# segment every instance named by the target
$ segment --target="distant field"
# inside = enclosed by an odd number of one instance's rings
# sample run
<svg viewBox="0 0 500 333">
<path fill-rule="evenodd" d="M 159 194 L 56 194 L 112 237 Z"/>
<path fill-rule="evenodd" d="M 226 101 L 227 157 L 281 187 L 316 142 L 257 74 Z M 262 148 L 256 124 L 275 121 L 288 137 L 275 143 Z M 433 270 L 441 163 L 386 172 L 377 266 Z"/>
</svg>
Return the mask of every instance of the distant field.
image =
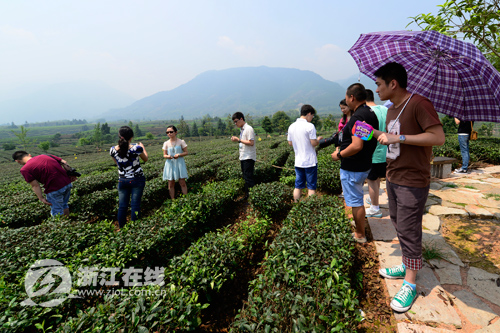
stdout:
<svg viewBox="0 0 500 333">
<path fill-rule="evenodd" d="M 87 124 L 85 125 L 67 125 L 40 127 L 28 127 L 28 138 L 35 141 L 25 149 L 34 155 L 45 153 L 38 147 L 38 143 L 51 140 L 56 133 L 60 133 L 62 135 L 59 142 L 60 146 L 51 148 L 47 152 L 61 156 L 77 156 L 83 154 L 97 152 L 98 150 L 94 145 L 78 146 L 78 139 L 72 135 L 81 132 L 86 128 L 85 136 L 92 135 L 95 124 Z M 166 127 L 171 124 L 178 125 L 179 121 L 171 120 L 157 120 L 137 123 L 144 135 L 133 140 L 147 142 L 159 142 L 160 144 L 167 139 L 165 132 Z M 5 126 L 0 127 L 0 163 L 11 162 L 11 156 L 14 151 L 19 149 L 23 149 L 18 140 L 10 128 Z M 113 138 L 117 135 L 118 128 L 129 123 L 126 121 L 108 122 L 111 129 L 111 134 Z M 266 137 L 266 133 L 259 124 L 259 120 L 253 120 L 255 132 L 257 136 L 262 138 Z M 181 135 L 178 136 L 184 139 L 188 139 L 194 141 L 202 141 L 211 140 L 217 138 L 213 136 L 193 136 L 189 138 L 185 138 Z M 15 150 L 4 151 L 1 147 L 5 142 L 10 142 L 16 144 Z M 335 129 L 324 130 L 318 131 L 318 135 L 327 136 L 333 134 L 336 130 L 336 126 Z M 499 134 L 498 128 L 500 124 L 494 124 L 493 131 L 493 136 L 498 138 Z M 155 138 L 154 140 L 147 140 L 145 134 L 151 132 Z M 107 150 L 114 142 L 104 144 L 101 148 Z M 478 129 L 481 127 L 481 123 L 477 123 L 473 128 Z M 334 115 L 337 124 L 341 116 Z M 194 120 L 188 120 L 187 122 L 191 127 Z M 220 135 L 219 138 L 229 137 L 229 135 Z M 20 132 L 20 128 L 12 129 L 16 132 Z M 327 117 L 322 113 L 321 118 Z M 200 121 L 198 118 L 197 122 L 199 125 Z M 273 136 L 278 135 L 274 132 Z"/>
<path fill-rule="evenodd" d="M 61 125 L 63 126 L 58 126 L 38 127 L 28 128 L 28 136 L 31 137 L 49 136 L 57 133 L 61 133 L 62 135 L 67 134 L 73 134 L 81 131 L 83 126 L 84 125 Z M 19 128 L 15 129 L 4 127 L 0 127 L 0 138 L 1 142 L 5 142 L 4 138 L 5 139 L 16 139 L 16 138 L 12 131 L 19 132 Z M 93 124 L 89 124 L 88 127 L 90 128 L 94 126 Z"/>
</svg>

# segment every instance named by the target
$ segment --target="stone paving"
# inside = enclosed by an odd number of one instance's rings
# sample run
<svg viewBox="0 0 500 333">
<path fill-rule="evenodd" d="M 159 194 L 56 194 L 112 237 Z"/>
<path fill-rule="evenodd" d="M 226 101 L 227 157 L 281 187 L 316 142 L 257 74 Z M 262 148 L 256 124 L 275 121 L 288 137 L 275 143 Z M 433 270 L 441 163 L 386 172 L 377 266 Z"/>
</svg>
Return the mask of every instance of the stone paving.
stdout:
<svg viewBox="0 0 500 333">
<path fill-rule="evenodd" d="M 500 276 L 464 264 L 440 234 L 441 216 L 459 215 L 465 218 L 481 218 L 494 219 L 500 223 L 500 201 L 493 196 L 488 197 L 483 194 L 500 194 L 500 178 L 495 178 L 493 174 L 500 174 L 500 165 L 474 170 L 468 174 L 452 174 L 448 179 L 432 179 L 431 187 L 423 221 L 423 244 L 438 247 L 447 260 L 429 260 L 417 276 L 417 288 L 419 296 L 412 307 L 406 314 L 394 313 L 399 333 L 416 332 L 470 332 L 487 333 L 500 332 Z M 390 267 L 401 263 L 401 252 L 395 230 L 388 216 L 388 205 L 384 181 L 381 185 L 380 205 L 383 213 L 382 218 L 367 218 L 379 256 L 381 268 Z M 402 280 L 383 279 L 392 298 L 402 285 Z M 364 198 L 368 197 L 366 185 Z"/>
</svg>

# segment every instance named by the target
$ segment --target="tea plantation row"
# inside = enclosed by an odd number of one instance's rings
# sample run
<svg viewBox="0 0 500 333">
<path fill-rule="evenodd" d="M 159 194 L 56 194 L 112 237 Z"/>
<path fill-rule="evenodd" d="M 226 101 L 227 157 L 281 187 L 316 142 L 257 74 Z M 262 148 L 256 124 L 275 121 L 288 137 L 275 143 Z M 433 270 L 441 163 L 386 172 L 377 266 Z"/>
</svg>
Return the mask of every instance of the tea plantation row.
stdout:
<svg viewBox="0 0 500 333">
<path fill-rule="evenodd" d="M 37 324 L 64 332 L 125 331 L 167 331 L 190 330 L 200 326 L 202 310 L 210 306 L 212 297 L 223 288 L 228 280 L 232 279 L 257 246 L 262 246 L 264 237 L 271 223 L 265 213 L 259 218 L 244 221 L 236 226 L 223 228 L 215 232 L 209 232 L 193 243 L 182 256 L 168 260 L 186 244 L 203 228 L 209 230 L 216 214 L 229 205 L 225 201 L 236 193 L 227 189 L 241 189 L 241 180 L 209 184 L 202 193 L 211 196 L 209 201 L 216 202 L 211 209 L 202 209 L 196 219 L 189 219 L 186 213 L 196 205 L 196 193 L 176 200 L 153 216 L 130 224 L 114 237 L 123 239 L 119 241 L 109 239 L 110 234 L 100 236 L 100 243 L 71 258 L 71 253 L 66 261 L 57 256 L 71 271 L 82 263 L 81 258 L 92 258 L 85 265 L 120 267 L 120 263 L 128 264 L 143 256 L 150 259 L 135 261 L 135 268 L 148 264 L 165 266 L 165 285 L 132 288 L 133 293 L 128 297 L 106 296 L 102 299 L 92 299 L 81 302 L 66 300 L 63 306 L 43 309 L 39 307 L 23 308 L 15 298 L 7 292 L 4 296 L 10 302 L 4 317 L 3 327 L 7 332 L 25 329 Z M 349 223 L 344 214 L 341 202 L 328 196 L 297 203 L 289 214 L 280 233 L 268 250 L 268 257 L 264 262 L 264 273 L 258 276 L 252 284 L 248 308 L 244 308 L 232 329 L 236 331 L 288 331 L 315 327 L 315 331 L 332 330 L 350 332 L 358 320 L 356 295 L 351 285 L 352 267 L 352 246 Z M 253 207 L 264 206 L 259 200 L 264 192 L 271 192 L 287 203 L 291 202 L 291 189 L 277 183 L 259 185 L 250 193 Z M 108 245 L 125 243 L 117 250 L 111 245 L 112 252 L 119 252 L 131 245 L 133 239 L 142 245 L 141 232 L 155 238 L 148 249 L 141 245 L 121 256 L 91 255 L 99 248 L 106 249 Z M 255 291 L 274 294 L 272 298 L 257 296 Z M 137 291 L 150 290 L 150 294 Z M 271 209 L 268 213 L 273 214 L 277 211 Z M 152 233 L 146 230 L 159 230 Z"/>
<path fill-rule="evenodd" d="M 0 228 L 0 241 L 5 245 L 0 260 L 0 300 L 0 326 L 6 331 L 46 330 L 79 331 L 114 330 L 120 327 L 131 331 L 160 328 L 167 330 L 190 329 L 200 324 L 200 313 L 209 303 L 212 293 L 217 293 L 235 275 L 240 263 L 246 260 L 255 247 L 262 247 L 265 236 L 274 216 L 285 213 L 291 200 L 291 190 L 276 183 L 264 184 L 279 179 L 283 166 L 293 155 L 286 142 L 275 141 L 258 143 L 258 161 L 256 165 L 256 178 L 262 185 L 254 187 L 250 199 L 256 212 L 263 216 L 217 231 L 220 217 L 234 210 L 234 200 L 243 188 L 235 144 L 220 141 L 206 149 L 208 142 L 190 145 L 190 151 L 197 153 L 186 158 L 190 175 L 191 193 L 176 200 L 166 200 L 166 184 L 160 179 L 163 160 L 160 154 L 150 154 L 152 158 L 145 166 L 149 186 L 144 195 L 144 210 L 152 212 L 141 220 L 129 224 L 119 232 L 103 217 L 115 216 L 117 195 L 115 189 L 116 173 L 106 154 L 76 165 L 85 175 L 76 184 L 71 209 L 76 212 L 69 221 L 48 218 L 47 212 L 34 223 L 25 218 L 24 225 L 34 225 L 16 229 Z M 64 264 L 75 277 L 79 267 L 165 267 L 165 286 L 148 286 L 143 288 L 159 288 L 167 293 L 150 303 L 148 297 L 111 298 L 94 296 L 81 300 L 69 299 L 59 306 L 50 308 L 21 306 L 21 302 L 27 298 L 23 278 L 35 260 L 53 258 Z M 21 200 L 32 194 L 29 187 L 12 195 L 22 199 L 2 207 L 3 216 L 17 206 L 20 213 L 40 202 Z M 332 163 L 325 174 L 338 176 L 337 166 Z M 15 188 L 13 183 L 0 189 L 6 193 Z M 333 191 L 340 186 L 338 181 L 325 191 Z M 43 296 L 35 300 L 38 304 L 50 298 Z M 94 286 L 95 291 L 107 291 L 103 286 Z M 328 152 L 320 152 L 320 159 L 330 156 Z M 190 249 L 178 258 L 173 259 L 191 245 Z M 211 256 L 204 255 L 213 250 L 217 251 Z M 111 309 L 115 315 L 110 317 Z"/>
<path fill-rule="evenodd" d="M 118 196 L 116 188 L 117 178 L 117 171 L 110 158 L 106 153 L 96 154 L 96 160 L 89 159 L 74 165 L 85 175 L 73 183 L 74 187 L 70 201 L 70 210 L 78 216 L 88 215 L 98 218 L 114 218 L 117 211 L 117 200 Z M 191 149 L 195 154 L 186 158 L 189 175 L 189 184 L 214 180 L 222 180 L 239 177 L 241 173 L 237 155 L 237 149 L 234 143 L 218 140 L 218 144 L 206 149 L 208 142 L 195 143 Z M 0 193 L 10 198 L 0 203 L 0 221 L 2 226 L 17 227 L 36 225 L 49 217 L 49 208 L 41 204 L 33 193 L 29 185 L 17 179 L 14 183 L 5 185 L 0 189 Z M 143 206 L 146 211 L 157 207 L 168 197 L 167 183 L 161 179 L 164 162 L 160 146 L 159 150 L 150 152 L 150 160 L 143 166 L 147 180 L 143 201 Z M 283 164 L 288 156 L 290 150 L 283 145 L 274 150 L 269 147 L 280 143 L 279 142 L 263 143 L 259 151 L 259 160 L 256 164 L 256 178 L 261 182 L 266 182 L 278 179 L 279 170 L 271 165 Z M 18 172 L 18 178 L 22 177 Z"/>
</svg>

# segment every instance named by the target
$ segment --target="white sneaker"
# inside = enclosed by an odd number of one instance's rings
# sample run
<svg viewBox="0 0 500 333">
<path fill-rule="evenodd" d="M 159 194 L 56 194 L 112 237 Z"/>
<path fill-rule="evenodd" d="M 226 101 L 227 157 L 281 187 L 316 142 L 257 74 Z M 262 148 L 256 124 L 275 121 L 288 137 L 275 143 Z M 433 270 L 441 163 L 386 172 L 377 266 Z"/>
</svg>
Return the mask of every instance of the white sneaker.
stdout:
<svg viewBox="0 0 500 333">
<path fill-rule="evenodd" d="M 365 203 L 369 205 L 371 205 L 371 199 L 372 198 L 368 197 L 365 199 Z"/>
<path fill-rule="evenodd" d="M 383 214 L 382 213 L 380 209 L 379 210 L 375 210 L 371 207 L 367 209 L 366 208 L 366 212 L 365 217 L 372 217 L 381 218 Z"/>
</svg>

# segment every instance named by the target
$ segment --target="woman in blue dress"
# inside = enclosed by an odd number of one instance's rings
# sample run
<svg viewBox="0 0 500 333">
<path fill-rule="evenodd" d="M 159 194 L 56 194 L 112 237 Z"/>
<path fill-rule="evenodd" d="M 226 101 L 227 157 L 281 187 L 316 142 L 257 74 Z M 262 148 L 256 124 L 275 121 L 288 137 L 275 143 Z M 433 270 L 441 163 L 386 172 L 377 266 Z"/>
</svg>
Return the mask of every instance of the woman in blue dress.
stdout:
<svg viewBox="0 0 500 333">
<path fill-rule="evenodd" d="M 187 186 L 185 181 L 188 177 L 187 170 L 184 158 L 188 153 L 187 149 L 187 145 L 184 140 L 177 138 L 177 127 L 171 125 L 166 128 L 166 133 L 169 138 L 169 140 L 163 143 L 163 155 L 166 160 L 163 173 L 163 180 L 168 180 L 168 185 L 170 197 L 174 200 L 175 194 L 175 181 L 178 180 L 183 194 L 187 194 Z"/>
<path fill-rule="evenodd" d="M 127 126 L 122 126 L 119 130 L 119 138 L 118 145 L 111 147 L 110 154 L 115 163 L 117 164 L 119 173 L 118 188 L 119 201 L 118 216 L 119 227 L 121 228 L 125 225 L 128 207 L 130 200 L 131 212 L 131 220 L 134 221 L 140 218 L 140 208 L 141 200 L 145 184 L 145 178 L 144 173 L 141 167 L 139 157 L 145 163 L 148 159 L 148 155 L 142 143 L 135 144 L 131 144 L 131 141 L 134 136 L 133 130 Z"/>
</svg>

